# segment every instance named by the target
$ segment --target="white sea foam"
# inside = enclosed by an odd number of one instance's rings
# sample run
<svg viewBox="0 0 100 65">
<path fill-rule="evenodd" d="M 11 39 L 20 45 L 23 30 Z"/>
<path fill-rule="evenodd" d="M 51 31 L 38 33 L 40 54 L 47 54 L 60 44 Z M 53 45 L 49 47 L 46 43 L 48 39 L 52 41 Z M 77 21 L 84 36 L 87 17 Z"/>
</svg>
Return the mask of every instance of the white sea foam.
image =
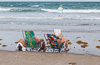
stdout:
<svg viewBox="0 0 100 65">
<path fill-rule="evenodd" d="M 92 9 L 94 10 L 87 9 L 89 10 L 77 10 L 67 9 L 65 10 L 64 8 L 63 12 L 72 13 L 100 13 L 100 10 Z M 56 9 L 41 9 L 42 11 L 53 12 L 58 12 L 58 10 Z"/>
<path fill-rule="evenodd" d="M 12 7 L 13 7 L 13 5 L 9 5 Z"/>
<path fill-rule="evenodd" d="M 0 8 L 0 11 L 10 11 L 12 9 L 10 8 Z"/>
<path fill-rule="evenodd" d="M 68 23 L 70 24 L 66 23 L 41 23 L 41 24 L 37 22 L 38 23 L 30 22 L 0 22 L 0 24 L 14 24 L 12 25 L 16 24 L 29 25 L 53 25 L 66 26 L 89 26 L 100 25 L 100 24 L 87 23 L 85 24 L 83 23 L 79 24 L 81 23 L 76 24 L 78 23 Z"/>
<path fill-rule="evenodd" d="M 39 7 L 39 5 L 29 5 L 32 7 Z"/>
<path fill-rule="evenodd" d="M 60 19 L 73 20 L 100 20 L 100 17 L 91 18 L 93 17 L 89 18 L 83 18 L 71 17 L 15 17 L 11 16 L 13 17 L 0 17 L 0 19 Z"/>
</svg>

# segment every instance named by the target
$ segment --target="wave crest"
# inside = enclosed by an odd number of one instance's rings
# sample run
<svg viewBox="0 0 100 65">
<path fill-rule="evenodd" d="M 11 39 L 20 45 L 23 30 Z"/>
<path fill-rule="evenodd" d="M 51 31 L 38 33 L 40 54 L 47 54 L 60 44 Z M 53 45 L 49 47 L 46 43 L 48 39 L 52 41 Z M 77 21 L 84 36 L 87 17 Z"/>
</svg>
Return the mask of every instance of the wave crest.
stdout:
<svg viewBox="0 0 100 65">
<path fill-rule="evenodd" d="M 94 10 L 87 9 L 89 10 L 76 10 L 68 9 L 64 9 L 63 12 L 72 13 L 100 13 L 100 10 L 92 9 Z M 42 11 L 51 12 L 58 12 L 58 10 L 56 9 L 41 9 Z"/>
<path fill-rule="evenodd" d="M 12 9 L 10 8 L 0 8 L 0 11 L 10 11 Z"/>
</svg>

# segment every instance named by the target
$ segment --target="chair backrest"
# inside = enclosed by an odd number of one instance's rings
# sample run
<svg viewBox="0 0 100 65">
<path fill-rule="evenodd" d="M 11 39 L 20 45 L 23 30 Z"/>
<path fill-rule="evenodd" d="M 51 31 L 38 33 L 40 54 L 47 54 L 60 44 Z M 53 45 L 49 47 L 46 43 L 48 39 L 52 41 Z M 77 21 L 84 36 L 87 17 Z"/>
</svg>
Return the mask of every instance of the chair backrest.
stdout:
<svg viewBox="0 0 100 65">
<path fill-rule="evenodd" d="M 34 37 L 34 35 L 33 31 L 25 31 L 25 33 L 27 44 L 29 48 L 37 48 Z"/>
<path fill-rule="evenodd" d="M 48 42 L 51 46 L 51 48 L 56 49 L 54 48 L 59 48 L 59 45 L 57 43 L 56 35 L 52 34 L 47 34 L 47 37 L 49 42 Z"/>
</svg>

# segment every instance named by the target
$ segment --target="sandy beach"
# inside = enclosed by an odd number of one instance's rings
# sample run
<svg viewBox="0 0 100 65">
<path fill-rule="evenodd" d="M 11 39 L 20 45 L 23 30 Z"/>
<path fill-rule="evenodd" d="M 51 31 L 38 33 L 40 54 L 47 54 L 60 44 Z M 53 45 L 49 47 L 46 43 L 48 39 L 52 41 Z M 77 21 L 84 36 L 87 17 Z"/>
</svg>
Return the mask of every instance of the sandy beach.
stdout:
<svg viewBox="0 0 100 65">
<path fill-rule="evenodd" d="M 87 3 L 81 2 L 0 2 L 0 65 L 75 65 L 71 63 L 76 63 L 76 65 L 95 65 L 100 65 L 100 24 L 100 3 L 94 2 L 85 2 Z M 19 41 L 19 39 L 24 39 L 25 37 L 22 31 L 29 30 L 35 31 L 34 32 L 36 37 L 39 38 L 43 38 L 45 41 L 46 46 L 48 46 L 46 40 L 47 37 L 43 36 L 45 35 L 54 33 L 54 29 L 61 29 L 61 32 L 64 38 L 68 38 L 69 42 L 73 43 L 67 46 L 70 50 L 68 52 L 64 52 L 58 53 L 59 52 L 46 51 L 50 49 L 48 49 L 44 52 L 27 51 L 23 52 L 16 51 L 16 44 L 17 43 L 14 43 Z M 58 17 L 58 11 L 57 9 L 61 3 L 64 9 L 63 13 L 63 17 Z M 82 46 L 84 41 L 87 45 L 85 48 L 83 47 Z M 81 39 L 82 43 L 82 44 L 78 44 L 77 41 L 80 41 Z M 68 8 L 68 9 L 65 8 L 69 7 Z"/>
<path fill-rule="evenodd" d="M 0 65 L 73 65 L 68 63 L 73 63 L 73 62 L 78 64 L 75 65 L 100 65 L 100 61 L 99 63 L 100 59 L 100 56 L 86 55 L 71 54 L 67 53 L 49 53 L 35 52 L 27 52 L 29 51 L 25 52 L 20 52 L 16 51 L 18 52 L 4 51 L 0 51 Z"/>
<path fill-rule="evenodd" d="M 54 26 L 56 25 L 43 25 L 37 24 L 32 25 L 12 24 L 14 25 L 10 24 L 2 24 L 0 30 L 0 39 L 3 39 L 0 42 L 1 43 L 0 48 L 1 52 L 0 50 L 0 65 L 73 65 L 68 63 L 78 63 L 75 65 L 100 65 L 100 53 L 100 49 L 96 48 L 96 46 L 99 46 L 100 41 L 98 41 L 100 38 L 100 34 L 99 30 L 99 26 L 97 26 L 98 28 L 95 28 L 95 26 L 66 26 L 67 25 L 63 26 L 63 25 L 59 27 L 58 25 Z M 33 30 L 35 33 L 36 37 L 45 39 L 44 34 L 51 33 L 53 33 L 53 31 L 55 28 L 59 28 L 63 31 L 62 32 L 64 38 L 68 38 L 72 44 L 67 46 L 70 50 L 69 49 L 68 53 L 64 53 L 48 52 L 42 53 L 44 52 L 36 52 L 32 51 L 20 52 L 16 51 L 16 46 L 15 42 L 16 42 L 20 39 L 22 38 L 23 40 L 23 36 L 22 31 L 25 30 Z M 81 45 L 76 43 L 78 40 L 82 40 L 83 42 L 87 42 L 89 46 L 85 48 L 81 48 Z M 6 30 L 6 26 L 11 27 L 10 30 L 8 27 Z M 5 45 L 3 44 L 7 45 L 6 47 L 2 47 L 2 45 Z M 40 28 L 35 28 L 37 27 L 42 27 Z M 14 27 L 15 25 L 15 29 Z M 3 50 L 5 51 L 2 51 Z"/>
</svg>

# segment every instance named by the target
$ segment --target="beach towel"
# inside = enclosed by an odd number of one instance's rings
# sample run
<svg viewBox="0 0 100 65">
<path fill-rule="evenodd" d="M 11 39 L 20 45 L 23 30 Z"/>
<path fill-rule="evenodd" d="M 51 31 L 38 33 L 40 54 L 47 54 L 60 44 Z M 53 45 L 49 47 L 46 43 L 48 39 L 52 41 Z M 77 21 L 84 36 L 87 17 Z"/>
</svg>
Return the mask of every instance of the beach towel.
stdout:
<svg viewBox="0 0 100 65">
<path fill-rule="evenodd" d="M 25 31 L 26 38 L 27 44 L 29 48 L 37 48 L 34 37 L 34 35 L 33 31 Z"/>
<path fill-rule="evenodd" d="M 48 42 L 51 46 L 51 48 L 56 49 L 54 48 L 59 48 L 59 45 L 57 44 L 57 40 L 55 35 L 53 34 L 47 34 L 47 35 L 49 42 Z"/>
</svg>

